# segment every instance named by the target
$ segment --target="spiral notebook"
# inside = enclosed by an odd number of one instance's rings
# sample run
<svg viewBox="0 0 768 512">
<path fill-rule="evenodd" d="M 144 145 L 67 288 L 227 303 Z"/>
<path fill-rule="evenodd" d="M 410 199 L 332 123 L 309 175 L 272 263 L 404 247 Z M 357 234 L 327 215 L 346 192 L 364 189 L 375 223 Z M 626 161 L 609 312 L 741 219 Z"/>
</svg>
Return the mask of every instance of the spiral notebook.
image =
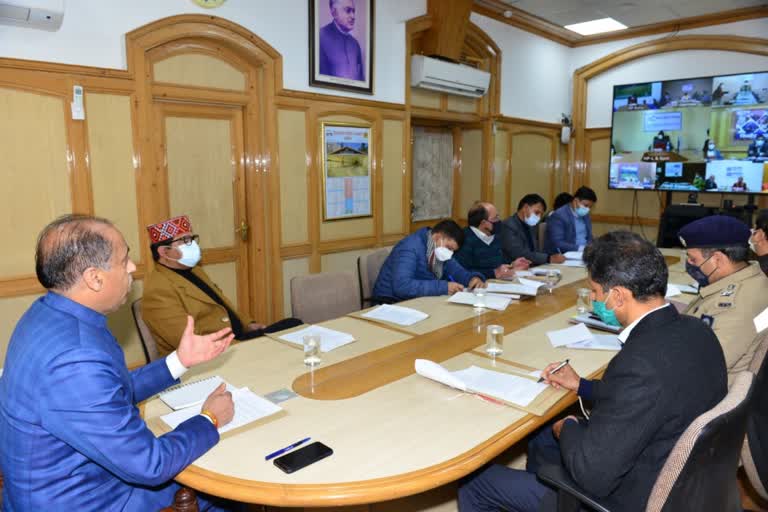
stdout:
<svg viewBox="0 0 768 512">
<path fill-rule="evenodd" d="M 174 410 L 178 410 L 202 404 L 211 393 L 224 381 L 227 385 L 227 390 L 232 391 L 233 387 L 218 376 L 211 377 L 174 386 L 158 396 L 163 402 Z"/>
</svg>

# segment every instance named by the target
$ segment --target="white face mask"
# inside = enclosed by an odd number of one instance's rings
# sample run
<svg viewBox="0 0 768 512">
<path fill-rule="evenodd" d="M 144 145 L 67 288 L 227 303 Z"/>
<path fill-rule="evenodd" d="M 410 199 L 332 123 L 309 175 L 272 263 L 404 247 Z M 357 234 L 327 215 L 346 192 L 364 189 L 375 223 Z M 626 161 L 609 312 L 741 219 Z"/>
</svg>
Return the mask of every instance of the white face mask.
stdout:
<svg viewBox="0 0 768 512">
<path fill-rule="evenodd" d="M 756 146 L 758 147 L 762 147 L 764 144 L 764 140 L 756 140 Z"/>
<path fill-rule="evenodd" d="M 453 255 L 453 251 L 445 247 L 441 246 L 436 248 L 434 253 L 437 260 L 442 261 L 440 262 L 445 262 L 451 259 Z"/>
<path fill-rule="evenodd" d="M 540 221 L 540 217 L 534 213 L 533 213 L 525 219 L 526 224 L 532 227 L 536 226 Z"/>
<path fill-rule="evenodd" d="M 201 258 L 201 250 L 197 242 L 198 241 L 193 241 L 188 245 L 183 243 L 176 247 L 181 253 L 182 257 L 177 260 L 180 264 L 191 268 L 197 265 Z"/>
<path fill-rule="evenodd" d="M 708 147 L 710 150 L 714 150 L 715 149 L 715 145 L 713 144 L 709 144 Z"/>
<path fill-rule="evenodd" d="M 751 251 L 756 254 L 757 252 L 757 250 L 755 242 L 753 242 L 751 238 L 748 240 L 748 244 Z"/>
</svg>

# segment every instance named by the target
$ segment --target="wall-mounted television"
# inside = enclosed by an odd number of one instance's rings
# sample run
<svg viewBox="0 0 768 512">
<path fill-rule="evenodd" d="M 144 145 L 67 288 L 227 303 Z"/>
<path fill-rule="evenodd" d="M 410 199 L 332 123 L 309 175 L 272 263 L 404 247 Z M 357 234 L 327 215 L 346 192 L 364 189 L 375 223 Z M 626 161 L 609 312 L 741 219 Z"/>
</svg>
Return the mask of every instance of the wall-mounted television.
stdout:
<svg viewBox="0 0 768 512">
<path fill-rule="evenodd" d="M 727 193 L 768 194 L 768 83 L 768 71 L 730 75 L 620 85 L 614 86 L 609 183 L 609 189 Z"/>
</svg>

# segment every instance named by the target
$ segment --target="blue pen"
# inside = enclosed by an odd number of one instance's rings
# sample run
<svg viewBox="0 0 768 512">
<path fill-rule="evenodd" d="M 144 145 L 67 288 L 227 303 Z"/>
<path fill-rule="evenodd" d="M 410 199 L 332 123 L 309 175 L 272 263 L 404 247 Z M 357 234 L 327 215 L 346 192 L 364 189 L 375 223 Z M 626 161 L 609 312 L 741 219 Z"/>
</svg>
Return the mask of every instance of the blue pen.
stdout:
<svg viewBox="0 0 768 512">
<path fill-rule="evenodd" d="M 288 446 L 271 453 L 265 457 L 265 461 L 268 461 L 285 453 L 305 443 L 311 439 L 309 436 Z"/>
<path fill-rule="evenodd" d="M 450 274 L 446 274 L 449 280 L 449 281 L 453 282 L 457 282 L 456 281 Z"/>
</svg>

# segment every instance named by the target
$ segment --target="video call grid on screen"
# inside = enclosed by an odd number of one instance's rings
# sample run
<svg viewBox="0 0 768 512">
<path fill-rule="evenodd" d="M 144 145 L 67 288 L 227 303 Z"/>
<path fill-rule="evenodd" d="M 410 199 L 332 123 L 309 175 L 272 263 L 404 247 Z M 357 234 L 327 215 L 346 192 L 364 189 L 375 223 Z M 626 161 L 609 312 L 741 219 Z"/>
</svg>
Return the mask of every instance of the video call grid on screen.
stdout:
<svg viewBox="0 0 768 512">
<path fill-rule="evenodd" d="M 768 193 L 768 143 L 763 139 L 768 138 L 768 71 L 619 85 L 614 87 L 609 184 L 610 189 L 688 191 L 722 193 Z"/>
</svg>

